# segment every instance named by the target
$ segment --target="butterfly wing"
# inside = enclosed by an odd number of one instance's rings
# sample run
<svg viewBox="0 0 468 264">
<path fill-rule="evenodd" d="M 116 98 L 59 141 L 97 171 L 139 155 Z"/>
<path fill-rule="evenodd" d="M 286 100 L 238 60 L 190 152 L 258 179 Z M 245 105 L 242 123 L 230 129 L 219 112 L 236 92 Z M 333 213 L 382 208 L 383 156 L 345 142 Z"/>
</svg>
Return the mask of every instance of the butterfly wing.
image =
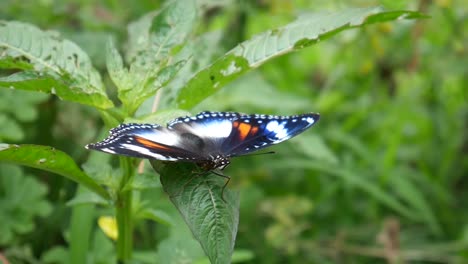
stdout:
<svg viewBox="0 0 468 264">
<path fill-rule="evenodd" d="M 197 162 L 202 161 L 212 161 L 217 156 L 229 157 L 242 155 L 279 143 L 297 135 L 310 127 L 319 119 L 319 115 L 314 113 L 292 116 L 247 115 L 231 112 L 209 112 L 205 111 L 191 117 L 180 117 L 168 123 L 167 127 L 149 124 L 124 124 L 110 131 L 110 136 L 101 142 L 87 145 L 87 148 L 115 154 L 144 158 L 173 161 L 184 160 Z"/>
<path fill-rule="evenodd" d="M 159 125 L 147 124 L 123 124 L 110 131 L 110 136 L 102 141 L 97 143 L 87 145 L 85 148 L 97 150 L 109 153 L 142 158 L 155 159 L 169 161 L 184 160 L 193 161 L 202 160 L 203 158 L 195 152 L 190 152 L 183 148 L 183 144 L 184 140 L 181 135 Z"/>
<path fill-rule="evenodd" d="M 233 121 L 239 118 L 242 114 L 231 112 L 211 112 L 205 111 L 191 117 L 180 117 L 170 122 L 167 127 L 170 131 L 177 131 L 184 139 L 184 149 L 197 153 L 199 153 L 208 160 L 221 153 L 221 148 L 226 139 L 233 132 Z"/>
<path fill-rule="evenodd" d="M 280 143 L 297 135 L 309 128 L 319 120 L 319 115 L 314 113 L 310 113 L 308 114 L 289 116 L 250 115 L 241 115 L 232 123 L 233 127 L 231 134 L 226 139 L 222 146 L 223 152 L 231 156 L 237 156 L 242 155 L 265 148 L 271 145 Z"/>
</svg>

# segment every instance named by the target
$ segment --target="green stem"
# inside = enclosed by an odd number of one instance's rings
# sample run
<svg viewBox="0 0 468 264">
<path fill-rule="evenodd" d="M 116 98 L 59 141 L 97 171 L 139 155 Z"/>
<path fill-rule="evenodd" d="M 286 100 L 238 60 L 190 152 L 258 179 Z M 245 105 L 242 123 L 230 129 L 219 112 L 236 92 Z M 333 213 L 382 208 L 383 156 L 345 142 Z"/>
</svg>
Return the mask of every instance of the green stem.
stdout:
<svg viewBox="0 0 468 264">
<path fill-rule="evenodd" d="M 122 261 L 128 261 L 131 257 L 132 253 L 133 235 L 133 227 L 132 204 L 132 191 L 130 190 L 124 191 L 123 189 L 126 185 L 132 179 L 133 175 L 132 159 L 123 157 L 119 159 L 123 173 L 123 177 L 120 183 L 119 193 L 117 194 L 116 211 L 116 216 L 118 229 L 118 233 L 117 248 L 118 259 Z"/>
</svg>

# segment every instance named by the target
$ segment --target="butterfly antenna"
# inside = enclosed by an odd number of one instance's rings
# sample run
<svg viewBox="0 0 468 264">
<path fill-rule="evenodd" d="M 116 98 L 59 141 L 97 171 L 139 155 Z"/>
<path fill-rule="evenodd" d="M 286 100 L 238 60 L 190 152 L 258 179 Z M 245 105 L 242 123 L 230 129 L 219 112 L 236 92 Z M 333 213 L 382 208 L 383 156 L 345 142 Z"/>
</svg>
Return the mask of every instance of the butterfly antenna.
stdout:
<svg viewBox="0 0 468 264">
<path fill-rule="evenodd" d="M 255 156 L 259 155 L 272 154 L 276 154 L 276 152 L 274 151 L 269 151 L 267 152 L 255 153 L 251 153 L 243 155 L 241 156 Z"/>
</svg>

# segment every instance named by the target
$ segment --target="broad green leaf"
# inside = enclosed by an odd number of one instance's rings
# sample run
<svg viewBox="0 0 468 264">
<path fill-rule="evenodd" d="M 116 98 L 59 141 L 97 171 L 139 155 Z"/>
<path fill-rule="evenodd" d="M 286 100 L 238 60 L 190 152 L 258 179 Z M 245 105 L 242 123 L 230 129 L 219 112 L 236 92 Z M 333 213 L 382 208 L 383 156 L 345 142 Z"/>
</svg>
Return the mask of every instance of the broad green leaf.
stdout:
<svg viewBox="0 0 468 264">
<path fill-rule="evenodd" d="M 16 145 L 0 144 L 0 161 L 18 164 L 56 173 L 85 186 L 105 199 L 109 199 L 108 193 L 93 180 L 82 171 L 76 164 L 70 156 L 63 152 L 47 146 L 31 145 Z"/>
<path fill-rule="evenodd" d="M 156 65 L 158 64 L 143 65 L 149 60 L 150 63 L 164 61 L 168 58 L 175 47 L 184 43 L 196 24 L 197 14 L 197 8 L 193 0 L 185 1 L 171 1 L 157 12 L 151 12 L 128 26 L 128 33 L 129 37 L 128 44 L 128 48 L 126 56 L 128 62 L 147 67 Z"/>
<path fill-rule="evenodd" d="M 165 86 L 179 71 L 186 64 L 186 59 L 173 61 L 173 57 L 178 51 L 179 46 L 184 43 L 194 28 L 197 15 L 197 9 L 194 1 L 174 1 L 170 2 L 158 13 L 153 12 L 130 24 L 128 29 L 129 31 L 129 38 L 127 60 L 130 65 L 128 69 L 123 65 L 123 61 L 115 47 L 111 46 L 108 49 L 107 64 L 113 80 L 118 88 L 118 96 L 125 106 L 128 113 L 133 114 L 144 101 L 144 100 L 153 95 L 159 89 Z"/>
<path fill-rule="evenodd" d="M 262 33 L 240 44 L 227 53 L 212 64 L 199 72 L 182 88 L 177 98 L 178 107 L 185 109 L 190 109 L 231 81 L 253 68 L 257 68 L 272 58 L 297 50 L 307 47 L 332 36 L 344 30 L 362 26 L 368 24 L 405 18 L 409 19 L 424 17 L 421 13 L 410 11 L 387 12 L 383 11 L 379 8 L 364 8 L 360 9 L 351 9 L 335 13 L 320 13 L 304 15 L 299 18 L 295 21 L 283 27 Z"/>
<path fill-rule="evenodd" d="M 206 256 L 199 242 L 194 237 L 188 226 L 184 221 L 181 215 L 175 206 L 171 206 L 168 203 L 166 206 L 170 206 L 164 210 L 171 216 L 171 225 L 167 227 L 168 233 L 168 237 L 159 242 L 157 252 L 158 256 L 157 261 L 152 261 L 159 263 L 193 263 L 195 260 L 200 259 Z"/>
<path fill-rule="evenodd" d="M 19 22 L 0 22 L 0 66 L 4 68 L 24 70 L 4 77 L 0 77 L 0 87 L 37 91 L 54 94 L 63 99 L 93 106 L 104 109 L 114 106 L 107 97 L 99 74 L 93 67 L 87 54 L 71 41 L 63 39 L 56 33 L 43 31 L 34 26 Z"/>
<path fill-rule="evenodd" d="M 194 236 L 199 242 L 212 263 L 230 263 L 236 236 L 239 217 L 238 215 L 239 199 L 238 194 L 232 192 L 226 187 L 223 196 L 221 191 L 225 183 L 225 179 L 218 176 L 209 174 L 205 175 L 200 175 L 194 172 L 198 167 L 192 164 L 163 164 L 160 162 L 152 162 L 153 168 L 159 172 L 163 188 L 179 211 L 188 225 Z"/>
<path fill-rule="evenodd" d="M 166 85 L 178 72 L 184 65 L 187 61 L 180 61 L 171 65 L 164 67 L 159 71 L 155 73 L 150 76 L 148 75 L 143 78 L 143 83 L 134 84 L 130 85 L 130 89 L 120 89 L 119 98 L 127 107 L 129 113 L 134 113 L 143 102 L 148 98 L 154 95 L 158 90 Z M 134 75 L 140 75 L 144 73 L 144 70 L 141 70 L 138 74 L 135 72 L 129 74 L 129 77 L 134 77 L 133 81 L 142 80 Z"/>
<path fill-rule="evenodd" d="M 173 235 L 166 239 L 165 239 L 158 244 L 158 256 L 157 261 L 153 261 L 153 263 L 167 263 L 176 264 L 193 263 L 195 259 L 199 259 L 203 257 L 203 252 L 196 240 L 190 237 L 178 236 Z"/>
</svg>

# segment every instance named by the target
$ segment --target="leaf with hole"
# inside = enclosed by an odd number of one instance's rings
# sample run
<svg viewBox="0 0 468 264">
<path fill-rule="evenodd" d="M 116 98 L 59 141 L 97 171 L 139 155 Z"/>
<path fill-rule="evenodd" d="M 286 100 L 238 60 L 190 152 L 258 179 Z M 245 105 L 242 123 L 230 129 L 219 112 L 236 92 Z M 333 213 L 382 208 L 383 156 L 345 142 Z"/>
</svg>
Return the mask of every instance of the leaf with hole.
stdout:
<svg viewBox="0 0 468 264">
<path fill-rule="evenodd" d="M 0 22 L 0 66 L 3 68 L 21 70 L 10 75 L 0 77 L 0 87 L 37 91 L 54 94 L 63 99 L 93 106 L 104 109 L 112 107 L 113 103 L 108 99 L 98 71 L 94 68 L 88 55 L 73 42 L 61 38 L 56 32 L 43 31 L 32 25 L 19 22 Z"/>
<path fill-rule="evenodd" d="M 231 81 L 235 79 L 251 69 L 256 68 L 275 57 L 280 56 L 293 51 L 302 49 L 332 36 L 344 30 L 363 26 L 368 24 L 399 19 L 407 19 L 424 18 L 425 16 L 418 12 L 408 11 L 386 12 L 379 8 L 371 8 L 350 9 L 339 12 L 331 13 L 326 12 L 303 15 L 293 22 L 285 26 L 259 34 L 241 43 L 210 65 L 197 73 L 180 91 L 177 97 L 177 104 L 179 108 L 190 109 Z"/>
</svg>

